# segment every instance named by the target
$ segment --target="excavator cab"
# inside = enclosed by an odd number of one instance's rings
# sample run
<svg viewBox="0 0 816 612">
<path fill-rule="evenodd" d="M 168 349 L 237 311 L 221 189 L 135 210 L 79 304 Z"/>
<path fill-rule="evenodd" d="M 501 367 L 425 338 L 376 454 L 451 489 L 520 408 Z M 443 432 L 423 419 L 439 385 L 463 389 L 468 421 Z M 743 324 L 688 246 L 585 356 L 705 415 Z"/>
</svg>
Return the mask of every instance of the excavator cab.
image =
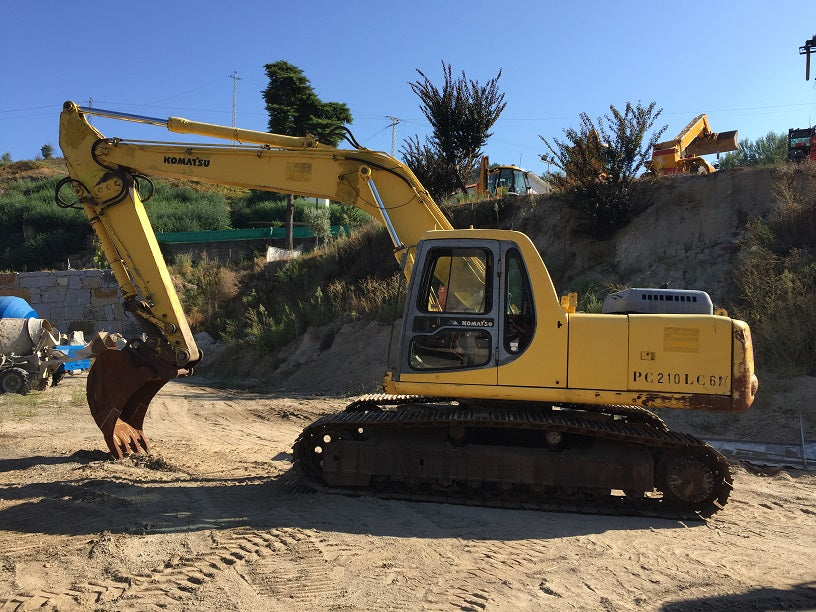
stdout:
<svg viewBox="0 0 816 612">
<path fill-rule="evenodd" d="M 510 166 L 502 166 L 488 171 L 487 188 L 489 193 L 501 196 L 510 194 L 515 195 L 525 195 L 528 191 L 528 187 L 526 181 L 525 172 L 518 168 Z"/>
<path fill-rule="evenodd" d="M 403 344 L 400 352 L 398 372 L 409 378 L 416 376 L 442 383 L 451 382 L 491 385 L 497 385 L 497 367 L 516 359 L 529 345 L 535 331 L 536 321 L 531 282 L 518 247 L 511 240 L 442 238 L 421 241 L 417 250 L 415 269 L 422 272 L 413 276 L 404 319 Z"/>
</svg>

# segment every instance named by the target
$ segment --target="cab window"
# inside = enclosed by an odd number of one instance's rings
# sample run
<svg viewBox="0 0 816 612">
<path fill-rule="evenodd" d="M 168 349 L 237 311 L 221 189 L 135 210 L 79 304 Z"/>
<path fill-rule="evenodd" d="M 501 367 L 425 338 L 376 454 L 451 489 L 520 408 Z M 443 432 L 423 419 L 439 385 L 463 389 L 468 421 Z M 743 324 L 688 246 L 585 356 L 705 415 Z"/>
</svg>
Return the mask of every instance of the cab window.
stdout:
<svg viewBox="0 0 816 612">
<path fill-rule="evenodd" d="M 423 312 L 453 314 L 486 314 L 490 309 L 492 303 L 491 292 L 491 284 L 492 254 L 487 250 L 462 248 L 460 249 L 436 249 L 430 253 L 422 291 L 419 298 L 418 308 Z"/>
<path fill-rule="evenodd" d="M 528 275 L 520 252 L 516 249 L 509 249 L 505 258 L 505 277 L 506 281 L 505 296 L 505 319 L 503 343 L 505 351 L 512 354 L 517 354 L 523 352 L 531 342 L 535 328 L 535 316 L 532 291 Z"/>
</svg>

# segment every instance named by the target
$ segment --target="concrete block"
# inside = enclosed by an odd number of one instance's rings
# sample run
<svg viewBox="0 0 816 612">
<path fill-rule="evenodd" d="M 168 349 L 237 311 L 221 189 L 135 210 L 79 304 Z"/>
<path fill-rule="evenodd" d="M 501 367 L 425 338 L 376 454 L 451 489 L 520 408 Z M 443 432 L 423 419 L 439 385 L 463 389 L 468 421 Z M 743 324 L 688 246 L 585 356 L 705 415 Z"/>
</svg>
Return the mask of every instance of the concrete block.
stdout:
<svg viewBox="0 0 816 612">
<path fill-rule="evenodd" d="M 52 309 L 50 304 L 40 304 L 34 309 L 37 314 L 39 318 L 48 320 L 53 323 L 55 318 L 54 309 Z"/>
<path fill-rule="evenodd" d="M 91 304 L 95 305 L 106 304 L 112 304 L 118 302 L 120 299 L 118 289 L 101 287 L 96 289 L 91 290 Z"/>
<path fill-rule="evenodd" d="M 91 304 L 91 298 L 90 293 L 86 290 L 78 289 L 80 290 L 73 290 L 69 289 L 66 294 L 65 303 L 66 306 L 78 305 L 83 306 Z"/>
<path fill-rule="evenodd" d="M 83 289 L 96 289 L 102 287 L 103 283 L 103 278 L 101 272 L 99 274 L 91 276 L 87 276 L 81 280 L 81 285 Z"/>
<path fill-rule="evenodd" d="M 85 305 L 73 304 L 65 307 L 65 318 L 70 320 L 79 319 L 85 318 L 86 309 L 89 308 L 89 305 Z"/>
<path fill-rule="evenodd" d="M 103 321 L 107 320 L 105 311 L 104 306 L 100 305 L 90 305 L 84 307 L 82 315 L 82 319 L 93 321 Z"/>
<path fill-rule="evenodd" d="M 103 283 L 104 286 L 111 286 L 118 287 L 118 284 L 112 270 L 107 269 L 102 271 Z"/>
<path fill-rule="evenodd" d="M 33 288 L 31 289 L 56 286 L 56 279 L 51 273 L 19 273 L 18 279 L 19 287 L 24 288 Z"/>
<path fill-rule="evenodd" d="M 68 290 L 67 286 L 46 286 L 42 288 L 40 296 L 43 303 L 54 303 L 63 304 L 65 303 Z"/>
<path fill-rule="evenodd" d="M 43 307 L 48 310 L 49 314 L 47 318 L 44 314 L 42 318 L 46 318 L 61 329 L 65 327 L 64 323 L 71 318 L 69 313 L 70 309 L 64 306 L 53 304 L 44 304 Z"/>
<path fill-rule="evenodd" d="M 70 334 L 76 332 L 82 332 L 84 336 L 90 338 L 99 330 L 94 322 L 80 319 L 81 320 L 73 320 L 68 323 L 64 332 Z"/>
</svg>

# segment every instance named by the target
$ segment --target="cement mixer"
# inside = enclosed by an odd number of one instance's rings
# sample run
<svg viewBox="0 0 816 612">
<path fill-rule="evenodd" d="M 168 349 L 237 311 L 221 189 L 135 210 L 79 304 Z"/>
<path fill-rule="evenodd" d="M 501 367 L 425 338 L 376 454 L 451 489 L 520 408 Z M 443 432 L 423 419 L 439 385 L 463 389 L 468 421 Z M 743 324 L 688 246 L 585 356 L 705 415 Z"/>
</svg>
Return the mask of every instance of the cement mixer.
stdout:
<svg viewBox="0 0 816 612">
<path fill-rule="evenodd" d="M 33 317 L 23 318 L 5 317 L 0 320 L 0 392 L 25 394 L 31 389 L 43 390 L 52 384 L 57 384 L 64 373 L 64 363 L 77 357 L 71 357 L 55 348 L 59 343 L 60 333 L 46 320 Z"/>
</svg>

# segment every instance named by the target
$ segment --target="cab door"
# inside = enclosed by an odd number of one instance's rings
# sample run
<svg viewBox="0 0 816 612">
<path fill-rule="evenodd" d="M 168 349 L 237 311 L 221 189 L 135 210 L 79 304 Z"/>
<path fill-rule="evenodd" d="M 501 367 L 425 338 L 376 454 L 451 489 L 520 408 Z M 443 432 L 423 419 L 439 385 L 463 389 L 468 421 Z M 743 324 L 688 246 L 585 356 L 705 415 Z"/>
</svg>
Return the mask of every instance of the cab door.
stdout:
<svg viewBox="0 0 816 612">
<path fill-rule="evenodd" d="M 497 383 L 497 359 L 500 318 L 499 299 L 500 242 L 493 240 L 474 240 L 449 239 L 422 241 L 418 247 L 417 258 L 407 300 L 398 379 L 404 382 L 417 382 L 492 385 Z"/>
</svg>

